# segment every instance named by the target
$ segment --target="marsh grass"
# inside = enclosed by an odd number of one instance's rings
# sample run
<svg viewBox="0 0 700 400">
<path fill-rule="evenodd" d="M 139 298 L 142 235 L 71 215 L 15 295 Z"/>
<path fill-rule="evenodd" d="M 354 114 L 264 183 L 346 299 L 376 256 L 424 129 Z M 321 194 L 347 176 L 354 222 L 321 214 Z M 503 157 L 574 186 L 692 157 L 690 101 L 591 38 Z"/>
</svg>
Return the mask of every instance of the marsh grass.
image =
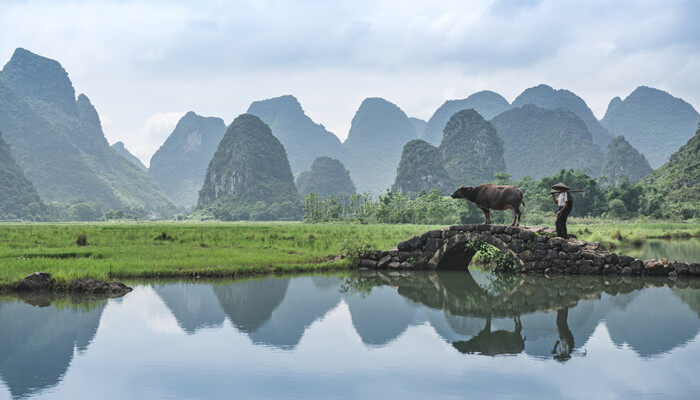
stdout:
<svg viewBox="0 0 700 400">
<path fill-rule="evenodd" d="M 398 242 L 437 227 L 425 225 L 388 225 L 268 223 L 148 223 L 125 222 L 121 223 L 51 224 L 0 224 L 0 285 L 14 282 L 35 271 L 47 271 L 63 283 L 79 277 L 99 279 L 173 277 L 234 277 L 247 274 L 276 273 L 325 270 L 350 267 L 350 260 L 330 261 L 342 252 L 341 245 L 351 239 L 378 248 L 388 249 Z M 84 233 L 90 240 L 87 246 L 77 246 L 75 237 Z"/>
</svg>

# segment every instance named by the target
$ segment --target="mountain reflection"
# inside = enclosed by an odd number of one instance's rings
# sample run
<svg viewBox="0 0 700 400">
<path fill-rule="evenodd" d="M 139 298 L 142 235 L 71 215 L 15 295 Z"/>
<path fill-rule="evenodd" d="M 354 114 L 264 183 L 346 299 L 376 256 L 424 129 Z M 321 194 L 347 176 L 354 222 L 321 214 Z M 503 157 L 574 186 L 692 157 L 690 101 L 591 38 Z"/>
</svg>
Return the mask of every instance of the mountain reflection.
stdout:
<svg viewBox="0 0 700 400">
<path fill-rule="evenodd" d="M 27 397 L 45 388 L 55 386 L 66 372 L 76 350 L 80 352 L 85 351 L 96 333 L 106 301 L 82 302 L 83 299 L 69 298 L 55 299 L 50 296 L 35 296 L 23 300 L 0 300 L 0 379 L 6 383 L 12 396 L 16 398 Z M 55 301 L 52 307 L 47 306 Z"/>
<path fill-rule="evenodd" d="M 696 337 L 700 328 L 700 304 L 696 280 L 678 280 L 642 278 L 563 276 L 552 278 L 536 275 L 498 276 L 483 272 L 366 272 L 333 276 L 301 276 L 289 279 L 274 278 L 252 279 L 235 282 L 155 284 L 152 290 L 168 309 L 184 332 L 196 339 L 202 329 L 227 330 L 226 319 L 239 331 L 246 334 L 253 344 L 291 350 L 296 348 L 311 325 L 342 305 L 347 305 L 351 326 L 368 347 L 388 346 L 412 326 L 430 326 L 446 345 L 460 353 L 489 356 L 525 354 L 564 362 L 586 354 L 586 344 L 598 326 L 603 324 L 617 347 L 626 346 L 642 357 L 654 357 L 678 348 Z M 8 387 L 13 397 L 25 397 L 56 385 L 67 371 L 75 352 L 86 351 L 96 333 L 106 301 L 81 302 L 36 298 L 20 300 L 0 298 L 0 378 Z"/>
</svg>

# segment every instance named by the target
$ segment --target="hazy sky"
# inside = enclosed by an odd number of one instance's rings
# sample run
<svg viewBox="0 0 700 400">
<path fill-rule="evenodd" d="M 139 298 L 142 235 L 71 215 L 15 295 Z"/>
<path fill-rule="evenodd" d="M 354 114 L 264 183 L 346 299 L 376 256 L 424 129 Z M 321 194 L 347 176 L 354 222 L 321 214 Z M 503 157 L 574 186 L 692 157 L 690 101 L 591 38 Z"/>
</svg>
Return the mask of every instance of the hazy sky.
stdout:
<svg viewBox="0 0 700 400">
<path fill-rule="evenodd" d="M 17 46 L 60 61 L 67 71 L 78 93 L 85 93 L 98 108 L 109 143 L 120 140 L 146 164 L 182 114 L 189 110 L 230 121 L 245 110 L 252 101 L 287 94 L 295 94 L 309 116 L 344 140 L 354 113 L 364 97 L 381 96 L 399 105 L 408 115 L 427 119 L 445 99 L 463 98 L 480 89 L 495 90 L 511 101 L 524 89 L 540 83 L 571 90 L 584 98 L 600 119 L 613 96 L 625 97 L 638 85 L 654 86 L 686 100 L 697 109 L 700 104 L 700 1 L 587 1 L 583 0 L 501 1 L 361 1 L 171 1 L 24 1 L 0 0 L 0 64 L 4 64 Z"/>
</svg>

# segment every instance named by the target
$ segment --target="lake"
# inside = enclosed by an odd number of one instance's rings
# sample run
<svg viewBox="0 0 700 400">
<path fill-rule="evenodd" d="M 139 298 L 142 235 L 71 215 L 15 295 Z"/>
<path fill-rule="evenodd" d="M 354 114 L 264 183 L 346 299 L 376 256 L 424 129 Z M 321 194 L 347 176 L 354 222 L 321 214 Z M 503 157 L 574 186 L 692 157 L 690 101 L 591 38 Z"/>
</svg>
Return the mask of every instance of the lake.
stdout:
<svg viewBox="0 0 700 400">
<path fill-rule="evenodd" d="M 207 282 L 133 282 L 134 291 L 121 298 L 97 300 L 34 295 L 22 298 L 0 297 L 0 398 L 78 399 L 98 397 L 102 399 L 283 398 L 510 398 L 633 399 L 656 398 L 693 399 L 700 398 L 700 280 L 572 276 L 497 275 L 474 270 L 461 272 L 364 272 Z"/>
</svg>

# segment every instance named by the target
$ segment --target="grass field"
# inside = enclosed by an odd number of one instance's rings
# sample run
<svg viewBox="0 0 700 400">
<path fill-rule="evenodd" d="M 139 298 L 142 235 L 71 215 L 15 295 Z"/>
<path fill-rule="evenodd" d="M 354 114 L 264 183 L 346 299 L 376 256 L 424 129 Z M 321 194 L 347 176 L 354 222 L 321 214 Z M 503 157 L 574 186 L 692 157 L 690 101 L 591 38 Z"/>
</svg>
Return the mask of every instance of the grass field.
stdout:
<svg viewBox="0 0 700 400">
<path fill-rule="evenodd" d="M 348 267 L 348 261 L 329 261 L 334 256 L 340 254 L 343 242 L 368 243 L 377 248 L 390 248 L 400 241 L 436 227 L 415 225 L 368 225 L 276 223 L 172 223 L 7 224 L 0 225 L 0 285 L 14 282 L 35 271 L 51 272 L 57 280 L 64 282 L 80 277 L 103 279 L 134 277 L 159 277 L 230 276 L 272 272 L 307 271 Z M 88 246 L 77 246 L 75 242 L 79 234 L 86 234 Z"/>
<path fill-rule="evenodd" d="M 51 272 L 61 283 L 80 277 L 103 279 L 158 277 L 233 277 L 248 274 L 325 270 L 350 266 L 347 260 L 332 261 L 333 257 L 342 253 L 343 243 L 365 243 L 374 248 L 389 249 L 398 242 L 440 226 L 418 225 L 360 225 L 356 224 L 246 223 L 127 222 L 121 223 L 13 224 L 0 224 L 0 286 L 19 280 L 28 274 L 37 271 Z M 700 226 L 696 223 L 611 222 L 599 220 L 572 220 L 568 229 L 584 240 L 599 240 L 611 246 L 625 246 L 634 245 L 648 237 L 687 237 L 700 235 Z M 86 235 L 88 246 L 78 246 L 75 241 L 80 234 Z"/>
</svg>

